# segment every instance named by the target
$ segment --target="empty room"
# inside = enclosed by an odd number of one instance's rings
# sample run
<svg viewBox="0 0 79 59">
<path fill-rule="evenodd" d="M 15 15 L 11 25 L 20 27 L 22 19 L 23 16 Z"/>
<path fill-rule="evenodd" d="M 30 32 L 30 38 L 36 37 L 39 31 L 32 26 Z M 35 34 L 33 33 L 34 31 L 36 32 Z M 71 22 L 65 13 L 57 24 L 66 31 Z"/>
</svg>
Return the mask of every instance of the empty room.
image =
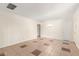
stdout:
<svg viewBox="0 0 79 59">
<path fill-rule="evenodd" d="M 0 56 L 79 56 L 79 3 L 0 3 Z"/>
</svg>

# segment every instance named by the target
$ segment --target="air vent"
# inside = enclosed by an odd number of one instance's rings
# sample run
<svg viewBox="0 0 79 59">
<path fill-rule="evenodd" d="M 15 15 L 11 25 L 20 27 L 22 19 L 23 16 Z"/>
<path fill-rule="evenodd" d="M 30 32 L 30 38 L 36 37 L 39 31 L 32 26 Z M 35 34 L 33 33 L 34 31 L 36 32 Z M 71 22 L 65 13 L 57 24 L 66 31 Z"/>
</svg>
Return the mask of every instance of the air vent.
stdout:
<svg viewBox="0 0 79 59">
<path fill-rule="evenodd" d="M 7 8 L 13 10 L 17 7 L 16 5 L 9 3 L 11 4 L 8 4 Z"/>
</svg>

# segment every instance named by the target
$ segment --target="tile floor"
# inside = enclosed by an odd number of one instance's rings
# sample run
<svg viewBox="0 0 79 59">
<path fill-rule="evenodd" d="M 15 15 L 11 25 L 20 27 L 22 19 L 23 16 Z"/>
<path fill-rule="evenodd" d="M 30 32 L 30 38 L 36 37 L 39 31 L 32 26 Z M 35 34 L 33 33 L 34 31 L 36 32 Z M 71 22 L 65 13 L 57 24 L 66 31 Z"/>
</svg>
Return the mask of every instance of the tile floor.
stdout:
<svg viewBox="0 0 79 59">
<path fill-rule="evenodd" d="M 64 40 L 60 40 L 45 38 L 41 38 L 43 39 L 36 39 L 24 42 L 11 46 L 3 48 L 0 49 L 0 56 L 79 56 L 79 50 L 76 46 L 74 42 L 72 42 Z"/>
</svg>

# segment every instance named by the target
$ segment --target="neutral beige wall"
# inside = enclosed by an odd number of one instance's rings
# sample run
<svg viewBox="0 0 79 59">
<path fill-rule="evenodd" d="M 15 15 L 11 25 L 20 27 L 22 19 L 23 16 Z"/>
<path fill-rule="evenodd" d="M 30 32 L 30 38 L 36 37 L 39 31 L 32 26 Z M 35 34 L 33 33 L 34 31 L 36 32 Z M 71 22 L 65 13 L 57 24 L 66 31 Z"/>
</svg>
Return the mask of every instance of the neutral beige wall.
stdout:
<svg viewBox="0 0 79 59">
<path fill-rule="evenodd" d="M 79 8 L 78 8 L 74 15 L 73 22 L 74 29 L 73 36 L 75 42 L 77 47 L 79 48 Z"/>
<path fill-rule="evenodd" d="M 54 19 L 56 20 L 52 19 L 54 20 L 48 20 L 44 22 L 42 22 L 41 35 L 42 37 L 46 37 L 56 39 L 63 40 L 63 24 L 64 22 L 63 21 L 65 20 L 61 19 Z"/>
<path fill-rule="evenodd" d="M 17 15 L 13 13 L 9 12 L 5 13 L 7 12 L 0 12 L 0 47 L 3 47 L 18 43 L 21 43 L 19 42 L 30 40 L 36 38 L 37 34 L 37 22 L 31 19 L 21 16 Z"/>
</svg>

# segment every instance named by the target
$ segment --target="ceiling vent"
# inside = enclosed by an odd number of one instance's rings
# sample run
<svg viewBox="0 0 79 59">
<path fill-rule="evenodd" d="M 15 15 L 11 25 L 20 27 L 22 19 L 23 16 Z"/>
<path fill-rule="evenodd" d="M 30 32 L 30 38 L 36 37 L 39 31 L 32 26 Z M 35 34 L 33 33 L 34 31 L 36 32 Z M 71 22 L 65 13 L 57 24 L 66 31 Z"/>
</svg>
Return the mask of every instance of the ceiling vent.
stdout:
<svg viewBox="0 0 79 59">
<path fill-rule="evenodd" d="M 13 10 L 17 7 L 16 5 L 9 3 L 11 4 L 8 4 L 7 8 Z"/>
</svg>

